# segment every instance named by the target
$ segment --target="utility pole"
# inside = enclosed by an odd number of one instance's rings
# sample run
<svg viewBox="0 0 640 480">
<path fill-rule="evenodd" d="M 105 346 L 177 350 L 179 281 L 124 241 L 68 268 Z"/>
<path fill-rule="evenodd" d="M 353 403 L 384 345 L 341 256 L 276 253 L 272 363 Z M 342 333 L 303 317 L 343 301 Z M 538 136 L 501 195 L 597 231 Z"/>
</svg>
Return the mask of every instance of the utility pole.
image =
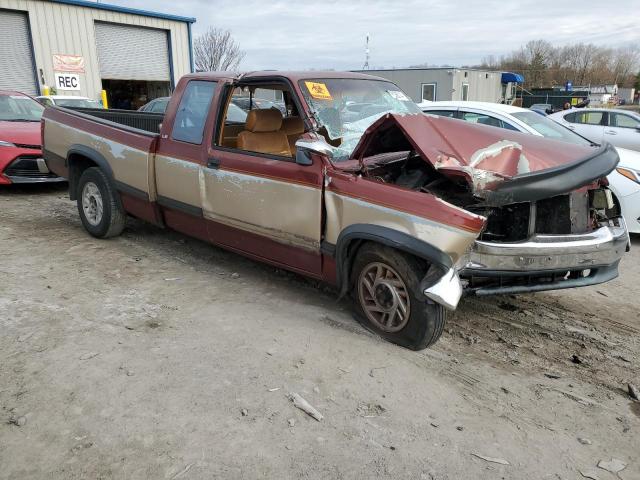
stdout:
<svg viewBox="0 0 640 480">
<path fill-rule="evenodd" d="M 369 48 L 369 33 L 367 33 L 366 38 L 365 57 L 365 62 L 363 66 L 363 70 L 368 70 L 369 68 L 370 49 Z"/>
</svg>

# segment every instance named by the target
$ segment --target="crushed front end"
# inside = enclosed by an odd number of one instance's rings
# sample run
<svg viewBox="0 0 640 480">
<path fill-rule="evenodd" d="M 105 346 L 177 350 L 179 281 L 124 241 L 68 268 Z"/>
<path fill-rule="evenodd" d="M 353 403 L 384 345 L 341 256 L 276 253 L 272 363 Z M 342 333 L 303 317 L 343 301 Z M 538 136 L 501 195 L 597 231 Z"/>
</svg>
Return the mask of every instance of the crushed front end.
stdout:
<svg viewBox="0 0 640 480">
<path fill-rule="evenodd" d="M 629 246 L 629 235 L 618 208 L 606 187 L 596 188 L 536 201 L 520 203 L 485 209 L 488 221 L 484 231 L 472 247 L 456 266 L 466 294 L 482 295 L 529 292 L 585 286 L 605 282 L 617 277 L 620 259 Z"/>
</svg>

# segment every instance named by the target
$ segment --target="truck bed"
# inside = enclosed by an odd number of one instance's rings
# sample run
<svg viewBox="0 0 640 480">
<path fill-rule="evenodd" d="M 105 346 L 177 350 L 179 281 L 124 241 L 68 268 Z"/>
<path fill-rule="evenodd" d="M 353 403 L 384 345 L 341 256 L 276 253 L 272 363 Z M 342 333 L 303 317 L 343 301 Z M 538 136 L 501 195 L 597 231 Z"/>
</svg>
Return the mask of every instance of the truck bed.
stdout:
<svg viewBox="0 0 640 480">
<path fill-rule="evenodd" d="M 155 179 L 155 154 L 156 142 L 159 137 L 158 128 L 163 115 L 118 110 L 76 109 L 50 107 L 45 110 L 42 118 L 43 126 L 43 155 L 49 168 L 58 175 L 68 179 L 73 186 L 75 178 L 74 165 L 80 168 L 82 162 L 88 161 L 101 167 L 111 179 L 115 188 L 144 200 L 153 200 L 156 194 Z M 70 191 L 73 198 L 77 192 Z"/>
<path fill-rule="evenodd" d="M 164 114 L 115 109 L 108 109 L 74 108 L 71 110 L 112 122 L 153 133 L 159 133 L 164 116 Z"/>
</svg>

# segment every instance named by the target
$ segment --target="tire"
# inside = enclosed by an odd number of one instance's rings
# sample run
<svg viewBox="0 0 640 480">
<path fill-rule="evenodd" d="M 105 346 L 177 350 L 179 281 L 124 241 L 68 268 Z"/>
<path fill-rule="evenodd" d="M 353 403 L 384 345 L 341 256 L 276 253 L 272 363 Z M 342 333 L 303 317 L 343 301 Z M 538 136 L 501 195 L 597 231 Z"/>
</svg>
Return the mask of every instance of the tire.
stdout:
<svg viewBox="0 0 640 480">
<path fill-rule="evenodd" d="M 420 292 L 419 285 L 428 268 L 428 264 L 422 260 L 386 246 L 373 243 L 366 243 L 359 250 L 353 264 L 351 279 L 352 293 L 355 303 L 357 320 L 366 328 L 376 333 L 391 342 L 413 350 L 421 350 L 434 344 L 441 337 L 445 324 L 445 312 L 444 307 L 428 299 Z"/>
<path fill-rule="evenodd" d="M 77 189 L 77 204 L 80 217 L 84 227 L 88 233 L 97 238 L 107 238 L 117 236 L 123 231 L 127 218 L 119 197 L 112 187 L 106 174 L 99 167 L 92 167 L 84 170 L 78 182 Z"/>
</svg>

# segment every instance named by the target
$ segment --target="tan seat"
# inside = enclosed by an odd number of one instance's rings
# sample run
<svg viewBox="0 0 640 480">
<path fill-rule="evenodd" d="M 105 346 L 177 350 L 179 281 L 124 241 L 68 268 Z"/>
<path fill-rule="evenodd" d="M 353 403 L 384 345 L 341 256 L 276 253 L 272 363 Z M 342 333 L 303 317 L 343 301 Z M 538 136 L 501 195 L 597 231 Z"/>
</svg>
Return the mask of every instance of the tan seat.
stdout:
<svg viewBox="0 0 640 480">
<path fill-rule="evenodd" d="M 238 149 L 255 152 L 269 154 L 284 156 L 291 156 L 287 135 L 281 130 L 282 124 L 282 115 L 280 111 L 276 109 L 255 109 L 250 111 L 247 117 L 244 131 L 240 132 L 237 138 L 237 143 Z"/>
<path fill-rule="evenodd" d="M 296 150 L 294 145 L 298 139 L 304 132 L 304 123 L 301 117 L 288 117 L 283 119 L 283 122 L 281 130 L 287 135 L 290 150 L 293 156 Z"/>
</svg>

